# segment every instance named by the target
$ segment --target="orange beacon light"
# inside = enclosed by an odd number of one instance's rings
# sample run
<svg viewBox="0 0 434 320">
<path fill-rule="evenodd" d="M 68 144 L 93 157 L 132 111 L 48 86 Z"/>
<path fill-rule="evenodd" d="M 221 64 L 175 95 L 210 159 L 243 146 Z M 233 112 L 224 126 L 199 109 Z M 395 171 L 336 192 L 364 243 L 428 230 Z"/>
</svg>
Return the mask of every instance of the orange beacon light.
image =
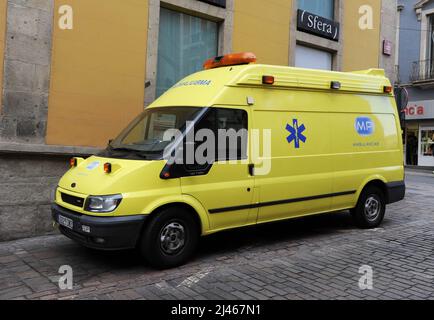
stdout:
<svg viewBox="0 0 434 320">
<path fill-rule="evenodd" d="M 246 52 L 242 53 L 229 54 L 209 59 L 204 64 L 204 69 L 207 70 L 221 67 L 238 65 L 242 65 L 256 62 L 257 58 L 255 54 L 250 52 Z"/>
</svg>

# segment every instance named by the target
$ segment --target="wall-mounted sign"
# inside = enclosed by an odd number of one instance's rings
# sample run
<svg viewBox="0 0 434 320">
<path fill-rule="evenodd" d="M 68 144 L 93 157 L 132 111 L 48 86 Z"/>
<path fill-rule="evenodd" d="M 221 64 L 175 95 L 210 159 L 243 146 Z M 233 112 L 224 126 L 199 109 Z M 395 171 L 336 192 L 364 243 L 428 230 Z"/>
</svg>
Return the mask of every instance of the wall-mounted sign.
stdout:
<svg viewBox="0 0 434 320">
<path fill-rule="evenodd" d="M 197 0 L 203 2 L 220 7 L 225 8 L 226 8 L 226 0 Z"/>
<path fill-rule="evenodd" d="M 383 54 L 389 56 L 393 55 L 392 54 L 393 48 L 393 44 L 392 42 L 388 40 L 384 40 L 383 43 Z"/>
<path fill-rule="evenodd" d="M 298 10 L 297 29 L 301 31 L 316 35 L 321 37 L 336 41 L 339 41 L 339 37 L 340 25 L 336 22 L 308 12 L 304 10 Z"/>
<path fill-rule="evenodd" d="M 421 101 L 409 102 L 407 106 L 403 111 L 405 113 L 406 119 L 407 120 L 413 120 L 430 119 L 434 119 L 434 100 L 423 100 L 425 101 Z"/>
</svg>

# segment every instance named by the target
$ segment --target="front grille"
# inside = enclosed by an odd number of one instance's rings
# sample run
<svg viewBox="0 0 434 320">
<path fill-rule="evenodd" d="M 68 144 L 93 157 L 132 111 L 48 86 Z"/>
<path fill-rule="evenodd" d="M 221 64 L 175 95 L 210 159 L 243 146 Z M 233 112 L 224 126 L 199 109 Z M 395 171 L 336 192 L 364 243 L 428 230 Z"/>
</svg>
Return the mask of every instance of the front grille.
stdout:
<svg viewBox="0 0 434 320">
<path fill-rule="evenodd" d="M 82 208 L 84 204 L 84 198 L 82 198 L 78 197 L 63 193 L 61 193 L 61 195 L 62 201 L 71 205 L 76 206 Z"/>
</svg>

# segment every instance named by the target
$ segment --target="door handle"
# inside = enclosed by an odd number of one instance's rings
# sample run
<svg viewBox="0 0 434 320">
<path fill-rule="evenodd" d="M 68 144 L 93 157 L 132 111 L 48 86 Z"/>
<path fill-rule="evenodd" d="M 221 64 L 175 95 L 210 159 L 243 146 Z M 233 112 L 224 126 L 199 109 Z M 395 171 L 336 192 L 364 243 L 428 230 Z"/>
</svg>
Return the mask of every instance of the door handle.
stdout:
<svg viewBox="0 0 434 320">
<path fill-rule="evenodd" d="M 249 164 L 248 167 L 248 171 L 250 176 L 254 176 L 254 172 L 255 166 L 254 164 Z"/>
</svg>

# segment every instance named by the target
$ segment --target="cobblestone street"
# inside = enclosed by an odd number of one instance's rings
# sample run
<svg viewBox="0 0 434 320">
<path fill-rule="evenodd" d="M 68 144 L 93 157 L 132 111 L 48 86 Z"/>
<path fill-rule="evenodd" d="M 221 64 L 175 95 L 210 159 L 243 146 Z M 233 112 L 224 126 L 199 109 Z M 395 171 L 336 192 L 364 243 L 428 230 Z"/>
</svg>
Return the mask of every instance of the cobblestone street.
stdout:
<svg viewBox="0 0 434 320">
<path fill-rule="evenodd" d="M 340 213 L 228 232 L 203 239 L 200 251 L 193 262 L 174 270 L 156 271 L 142 264 L 139 256 L 134 252 L 99 252 L 84 248 L 60 235 L 47 236 L 0 243 L 0 299 L 298 299 L 434 299 L 434 177 L 413 173 L 407 176 L 407 196 L 405 201 L 389 206 L 382 227 L 374 230 L 360 230 L 353 226 L 349 213 Z M 59 267 L 63 265 L 69 265 L 73 268 L 74 290 L 60 290 L 58 286 Z M 363 264 L 373 268 L 373 290 L 359 290 L 360 268 Z"/>
</svg>

